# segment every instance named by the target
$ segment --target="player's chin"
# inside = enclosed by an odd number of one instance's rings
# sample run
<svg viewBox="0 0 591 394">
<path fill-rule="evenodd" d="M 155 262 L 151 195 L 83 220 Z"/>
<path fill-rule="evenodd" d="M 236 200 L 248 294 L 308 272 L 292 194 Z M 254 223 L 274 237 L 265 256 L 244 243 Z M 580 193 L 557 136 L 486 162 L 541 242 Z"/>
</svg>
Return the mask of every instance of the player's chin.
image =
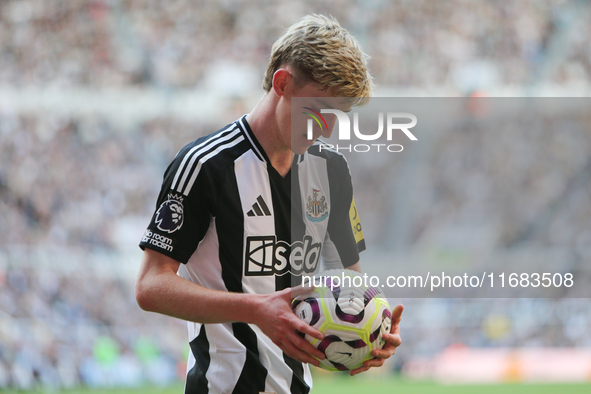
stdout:
<svg viewBox="0 0 591 394">
<path fill-rule="evenodd" d="M 302 154 L 306 152 L 308 148 L 314 144 L 316 139 L 310 140 L 308 140 L 307 136 L 303 135 L 304 136 L 297 137 L 292 140 L 291 149 L 294 153 L 298 154 Z"/>
<path fill-rule="evenodd" d="M 305 153 L 307 149 L 292 149 L 292 152 L 298 155 L 301 155 Z"/>
<path fill-rule="evenodd" d="M 291 148 L 292 152 L 299 155 L 304 154 L 311 145 L 301 144 L 292 144 Z"/>
</svg>

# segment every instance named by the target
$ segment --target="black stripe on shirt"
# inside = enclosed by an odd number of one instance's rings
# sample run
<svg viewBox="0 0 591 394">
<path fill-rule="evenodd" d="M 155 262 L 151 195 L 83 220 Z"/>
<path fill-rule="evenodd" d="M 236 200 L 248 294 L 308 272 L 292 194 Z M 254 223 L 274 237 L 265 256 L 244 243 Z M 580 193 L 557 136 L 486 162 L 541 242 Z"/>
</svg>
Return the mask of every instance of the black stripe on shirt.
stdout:
<svg viewBox="0 0 591 394">
<path fill-rule="evenodd" d="M 224 189 L 220 194 L 220 199 L 218 202 L 218 209 L 222 209 L 226 210 L 225 215 L 219 215 L 215 220 L 225 220 L 225 222 L 216 223 L 219 246 L 219 257 L 222 269 L 222 278 L 225 286 L 228 291 L 233 292 L 242 293 L 243 250 L 244 238 L 244 218 L 240 201 L 240 194 L 236 179 L 234 162 L 226 166 L 224 180 L 221 187 Z M 232 212 L 228 212 L 229 209 L 236 210 Z"/>
<path fill-rule="evenodd" d="M 205 325 L 202 325 L 198 336 L 194 340 L 190 342 L 190 346 L 192 353 L 196 360 L 195 364 L 187 374 L 185 389 L 186 394 L 208 394 L 208 381 L 205 375 L 210 365 L 209 344 L 205 329 Z"/>
<path fill-rule="evenodd" d="M 256 333 L 245 323 L 232 323 L 234 335 L 246 348 L 246 359 L 242 371 L 234 389 L 232 393 L 239 394 L 248 394 L 250 393 L 257 394 L 265 391 L 265 384 L 268 371 L 260 362 L 258 348 L 258 341 Z"/>
<path fill-rule="evenodd" d="M 307 384 L 304 379 L 304 368 L 302 363 L 288 356 L 284 352 L 283 356 L 284 360 L 288 366 L 292 369 L 293 373 L 292 378 L 290 389 L 291 394 L 307 394 L 310 392 L 310 388 Z"/>
</svg>

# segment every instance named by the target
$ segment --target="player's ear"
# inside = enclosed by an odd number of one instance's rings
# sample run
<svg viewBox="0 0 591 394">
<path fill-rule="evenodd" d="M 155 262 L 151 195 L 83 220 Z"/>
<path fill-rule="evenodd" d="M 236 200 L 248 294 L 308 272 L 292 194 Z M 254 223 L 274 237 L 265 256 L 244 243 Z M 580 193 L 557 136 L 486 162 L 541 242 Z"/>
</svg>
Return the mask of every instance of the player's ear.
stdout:
<svg viewBox="0 0 591 394">
<path fill-rule="evenodd" d="M 273 74 L 273 84 L 272 86 L 273 90 L 277 96 L 283 96 L 287 92 L 289 88 L 293 83 L 294 78 L 291 72 L 285 68 L 280 68 Z"/>
</svg>

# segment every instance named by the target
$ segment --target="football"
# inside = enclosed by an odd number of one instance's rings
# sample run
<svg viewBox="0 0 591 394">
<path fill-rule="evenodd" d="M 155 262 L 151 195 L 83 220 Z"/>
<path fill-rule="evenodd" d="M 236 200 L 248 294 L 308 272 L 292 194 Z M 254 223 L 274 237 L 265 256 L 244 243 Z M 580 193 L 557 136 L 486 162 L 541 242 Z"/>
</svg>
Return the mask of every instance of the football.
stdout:
<svg viewBox="0 0 591 394">
<path fill-rule="evenodd" d="M 332 371 L 344 371 L 361 367 L 364 361 L 373 358 L 371 352 L 382 347 L 385 342 L 382 337 L 383 333 L 390 331 L 391 323 L 391 314 L 389 304 L 383 293 L 379 288 L 368 286 L 364 281 L 364 277 L 357 272 L 350 270 L 327 270 L 314 278 L 307 278 L 302 284 L 312 283 L 315 289 L 310 293 L 295 299 L 292 304 L 292 309 L 298 317 L 324 334 L 324 340 L 319 340 L 304 334 L 305 339 L 325 354 L 326 358 L 320 361 L 320 368 Z"/>
</svg>

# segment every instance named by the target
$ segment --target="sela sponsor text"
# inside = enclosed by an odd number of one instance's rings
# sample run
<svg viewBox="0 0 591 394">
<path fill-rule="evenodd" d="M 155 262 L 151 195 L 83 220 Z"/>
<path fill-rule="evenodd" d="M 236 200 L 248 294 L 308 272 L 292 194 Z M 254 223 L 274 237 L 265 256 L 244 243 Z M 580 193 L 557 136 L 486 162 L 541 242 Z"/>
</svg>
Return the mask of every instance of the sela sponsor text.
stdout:
<svg viewBox="0 0 591 394">
<path fill-rule="evenodd" d="M 321 249 L 321 243 L 313 243 L 312 237 L 308 235 L 304 236 L 303 241 L 297 241 L 290 245 L 284 241 L 277 241 L 275 235 L 267 236 L 247 236 L 246 243 L 244 269 L 245 276 L 259 276 L 282 275 L 290 271 L 293 275 L 310 274 L 316 271 L 320 259 Z"/>
</svg>

